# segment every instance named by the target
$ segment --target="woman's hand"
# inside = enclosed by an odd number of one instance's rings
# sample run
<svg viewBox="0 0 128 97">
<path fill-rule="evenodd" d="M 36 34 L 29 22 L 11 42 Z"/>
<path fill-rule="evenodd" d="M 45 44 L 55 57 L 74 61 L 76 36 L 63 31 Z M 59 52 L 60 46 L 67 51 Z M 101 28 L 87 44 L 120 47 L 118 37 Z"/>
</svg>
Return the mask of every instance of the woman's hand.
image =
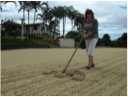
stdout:
<svg viewBox="0 0 128 97">
<path fill-rule="evenodd" d="M 88 39 L 88 37 L 86 33 L 84 36 L 83 34 L 84 39 Z"/>
<path fill-rule="evenodd" d="M 89 32 L 86 34 L 82 36 L 86 39 L 90 39 L 92 35 L 92 34 L 93 33 Z"/>
<path fill-rule="evenodd" d="M 85 35 L 86 34 L 86 30 L 83 29 L 82 31 L 82 35 Z"/>
</svg>

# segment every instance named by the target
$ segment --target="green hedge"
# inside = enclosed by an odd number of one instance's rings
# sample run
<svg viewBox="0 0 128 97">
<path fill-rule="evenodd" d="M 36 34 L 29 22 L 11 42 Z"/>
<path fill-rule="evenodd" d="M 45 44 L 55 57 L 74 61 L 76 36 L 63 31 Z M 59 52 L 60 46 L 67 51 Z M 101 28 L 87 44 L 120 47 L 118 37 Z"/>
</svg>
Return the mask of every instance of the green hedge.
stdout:
<svg viewBox="0 0 128 97">
<path fill-rule="evenodd" d="M 9 45 L 7 46 L 12 45 L 41 45 L 41 43 L 37 41 L 31 40 L 26 39 L 22 41 L 21 39 L 1 39 L 1 46 Z"/>
<path fill-rule="evenodd" d="M 2 50 L 7 49 L 12 49 L 25 48 L 48 48 L 51 46 L 49 44 L 41 40 L 34 40 L 26 39 L 22 41 L 21 39 L 13 39 L 9 38 L 11 39 L 1 39 L 1 48 Z"/>
</svg>

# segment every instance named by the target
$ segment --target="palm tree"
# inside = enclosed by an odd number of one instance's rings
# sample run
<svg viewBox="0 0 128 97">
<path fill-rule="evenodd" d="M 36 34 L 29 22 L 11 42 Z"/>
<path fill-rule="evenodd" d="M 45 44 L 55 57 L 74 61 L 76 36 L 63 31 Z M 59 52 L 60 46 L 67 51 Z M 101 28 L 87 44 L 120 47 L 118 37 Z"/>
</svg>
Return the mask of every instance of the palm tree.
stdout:
<svg viewBox="0 0 128 97">
<path fill-rule="evenodd" d="M 52 28 L 51 21 L 52 21 L 54 17 L 53 14 L 53 9 L 49 7 L 48 6 L 47 12 L 46 10 L 44 14 L 46 17 L 46 24 L 49 25 L 46 30 L 46 32 L 49 31 L 48 33 L 49 33 L 51 37 L 52 35 L 52 30 L 51 32 Z"/>
<path fill-rule="evenodd" d="M 68 10 L 68 7 L 67 6 L 63 6 L 63 12 L 62 10 L 63 20 L 63 39 L 65 36 L 64 37 L 65 34 L 65 30 L 66 22 L 66 18 Z"/>
<path fill-rule="evenodd" d="M 32 9 L 32 5 L 31 1 L 26 1 L 26 5 L 25 9 L 28 13 L 28 33 L 30 36 L 30 32 L 29 21 L 29 16 L 30 12 Z"/>
<path fill-rule="evenodd" d="M 73 24 L 76 17 L 79 13 L 78 11 L 73 8 L 73 6 L 69 6 L 68 9 L 68 17 L 71 21 L 71 29 L 73 32 L 74 25 L 75 24 Z"/>
<path fill-rule="evenodd" d="M 84 15 L 79 13 L 78 15 L 77 13 L 77 15 L 74 22 L 75 26 L 76 26 L 78 31 L 82 29 L 83 27 L 84 19 Z"/>
<path fill-rule="evenodd" d="M 34 19 L 33 24 L 35 24 L 35 21 L 37 10 L 40 9 L 41 5 L 41 1 L 33 1 L 31 2 L 32 6 L 32 9 L 34 9 Z"/>
<path fill-rule="evenodd" d="M 58 25 L 58 20 L 52 20 L 50 23 L 50 28 L 52 32 L 53 35 L 52 36 L 55 41 L 55 34 L 57 34 L 57 29 L 56 28 Z"/>
<path fill-rule="evenodd" d="M 45 8 L 45 6 L 42 10 L 42 14 L 38 14 L 37 16 L 39 17 L 37 18 L 42 20 L 43 27 L 41 28 L 45 27 L 46 28 L 41 30 L 44 31 L 41 33 L 44 33 L 45 30 L 47 33 L 47 28 L 48 30 L 50 33 L 49 32 L 50 36 L 52 36 L 54 40 L 55 38 L 54 39 L 55 34 L 58 34 L 55 32 L 59 31 L 55 28 L 58 26 L 58 19 L 56 14 L 56 10 L 53 9 L 48 6 Z"/>
<path fill-rule="evenodd" d="M 37 14 L 37 18 L 36 19 L 42 20 L 42 23 L 43 24 L 44 19 L 44 15 L 42 14 Z M 43 30 L 45 29 L 42 29 L 42 25 L 41 26 L 41 29 L 42 35 L 44 31 Z"/>
<path fill-rule="evenodd" d="M 34 5 L 34 2 L 32 1 L 19 1 L 21 7 L 20 8 L 18 11 L 19 13 L 23 8 L 23 19 L 25 24 L 25 11 L 29 12 L 28 13 L 28 27 L 27 25 L 28 29 L 28 33 L 26 33 L 30 35 L 31 34 L 29 24 L 29 16 L 30 12 L 32 9 Z M 34 21 L 35 23 L 35 18 Z M 39 3 L 39 2 L 38 1 L 38 3 Z M 35 8 L 35 10 L 36 10 L 36 9 Z M 28 36 L 28 35 L 27 34 L 27 36 Z"/>
<path fill-rule="evenodd" d="M 43 28 L 42 26 L 43 31 L 42 29 L 43 33 L 48 32 L 46 31 L 47 29 L 47 25 L 46 27 L 47 23 L 47 19 L 49 11 L 49 9 L 48 0 L 47 2 L 43 2 L 41 5 L 41 8 L 43 16 Z"/>
<path fill-rule="evenodd" d="M 49 23 L 49 27 L 50 35 L 53 36 L 53 39 L 55 39 L 54 35 L 55 36 L 56 33 L 57 35 L 59 31 L 57 27 L 58 27 L 59 21 L 59 17 L 60 13 L 58 12 L 57 7 L 52 8 L 54 9 L 48 8 L 47 13 L 44 13 L 46 17 L 47 23 L 48 25 Z M 59 13 L 59 14 L 58 15 L 58 13 Z"/>
<path fill-rule="evenodd" d="M 45 24 L 45 20 L 46 22 L 47 18 L 46 19 L 47 15 L 46 15 L 48 11 L 48 2 L 43 2 L 41 5 L 41 12 L 43 13 L 39 14 L 41 13 L 37 14 L 37 19 L 43 20 L 42 21 L 42 25 L 41 30 L 43 34 L 45 31 L 45 26 L 46 28 Z M 45 5 L 45 6 L 44 7 L 44 5 Z"/>
<path fill-rule="evenodd" d="M 63 16 L 62 11 L 63 13 L 63 7 L 59 6 L 58 7 L 54 7 L 52 11 L 53 15 L 54 18 L 56 18 L 54 19 L 58 21 L 58 25 L 57 23 L 58 26 L 59 36 L 60 38 L 60 20 L 61 20 Z"/>
<path fill-rule="evenodd" d="M 23 11 L 23 28 L 25 28 L 25 13 L 26 1 L 19 1 L 20 7 L 21 8 L 17 11 L 20 12 L 22 9 Z M 25 31 L 25 29 L 23 29 L 23 34 Z"/>
<path fill-rule="evenodd" d="M 60 20 L 63 19 L 63 38 L 64 36 L 65 31 L 65 27 L 66 13 L 66 6 L 62 7 L 63 6 L 57 6 L 59 7 L 54 7 L 52 11 L 53 11 L 52 14 L 53 12 L 53 17 L 56 18 L 54 19 L 59 21 L 58 24 L 59 35 L 60 37 Z"/>
<path fill-rule="evenodd" d="M 39 5 L 41 5 L 41 1 L 32 1 L 31 4 L 33 10 L 34 8 L 34 15 L 33 24 L 35 24 L 36 16 L 37 10 L 39 10 L 41 6 Z M 32 30 L 31 34 L 33 34 L 33 28 L 32 26 Z"/>
</svg>

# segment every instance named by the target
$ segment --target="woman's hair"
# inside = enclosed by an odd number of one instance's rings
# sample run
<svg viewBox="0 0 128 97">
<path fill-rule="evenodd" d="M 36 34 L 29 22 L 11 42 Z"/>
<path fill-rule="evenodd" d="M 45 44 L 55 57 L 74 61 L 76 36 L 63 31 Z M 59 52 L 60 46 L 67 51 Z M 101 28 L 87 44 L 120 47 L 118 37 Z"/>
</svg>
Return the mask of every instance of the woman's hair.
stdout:
<svg viewBox="0 0 128 97">
<path fill-rule="evenodd" d="M 87 14 L 92 14 L 92 18 L 94 19 L 94 14 L 92 10 L 91 9 L 87 9 L 85 12 L 85 17 L 87 20 Z"/>
</svg>

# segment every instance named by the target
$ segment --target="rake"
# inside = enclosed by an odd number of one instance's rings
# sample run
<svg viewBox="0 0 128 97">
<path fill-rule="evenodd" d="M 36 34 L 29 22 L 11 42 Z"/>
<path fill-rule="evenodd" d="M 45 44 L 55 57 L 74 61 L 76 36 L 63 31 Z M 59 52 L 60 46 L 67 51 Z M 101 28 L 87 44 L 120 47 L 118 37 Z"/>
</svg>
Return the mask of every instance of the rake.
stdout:
<svg viewBox="0 0 128 97">
<path fill-rule="evenodd" d="M 76 52 L 79 46 L 82 41 L 83 37 L 82 37 L 77 46 L 69 60 L 62 71 L 62 73 L 65 73 L 70 63 Z"/>
</svg>

